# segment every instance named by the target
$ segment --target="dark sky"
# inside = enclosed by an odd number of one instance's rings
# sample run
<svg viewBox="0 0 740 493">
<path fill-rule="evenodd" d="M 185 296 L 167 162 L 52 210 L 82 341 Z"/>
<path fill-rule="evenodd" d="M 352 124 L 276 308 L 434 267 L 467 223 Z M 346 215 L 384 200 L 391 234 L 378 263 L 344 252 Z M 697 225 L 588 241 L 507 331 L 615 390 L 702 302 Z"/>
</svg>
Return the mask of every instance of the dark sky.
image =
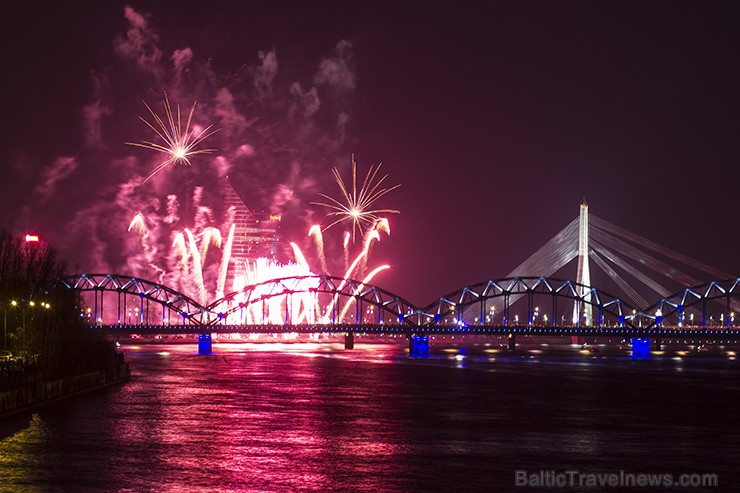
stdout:
<svg viewBox="0 0 740 493">
<path fill-rule="evenodd" d="M 448 2 L 432 7 L 433 2 L 169 2 L 28 2 L 4 11 L 0 36 L 3 48 L 1 162 L 0 226 L 15 232 L 38 231 L 83 271 L 108 269 L 146 277 L 148 260 L 135 251 L 139 239 L 125 230 L 134 212 L 140 209 L 162 225 L 167 194 L 179 196 L 183 217 L 197 209 L 191 197 L 193 187 L 202 185 L 216 225 L 221 226 L 215 182 L 227 172 L 251 207 L 281 211 L 286 239 L 312 251 L 305 233 L 312 222 L 325 221 L 322 209 L 310 204 L 321 192 L 336 195 L 330 169 L 336 165 L 347 176 L 352 152 L 362 170 L 382 161 L 389 183 L 403 185 L 378 203 L 403 212 L 391 218 L 392 235 L 381 240 L 372 253 L 371 265 L 392 264 L 373 282 L 419 305 L 468 284 L 506 275 L 575 217 L 585 196 L 593 214 L 723 270 L 740 275 L 738 207 L 738 143 L 740 139 L 739 4 L 732 2 L 525 2 Z M 146 184 L 136 186 L 158 160 L 151 152 L 123 144 L 153 137 L 136 117 L 146 114 L 142 99 L 159 108 L 164 90 L 184 108 L 197 99 L 196 121 L 222 128 L 212 142 L 219 152 L 194 158 L 192 168 L 171 167 Z M 327 243 L 340 244 L 341 229 L 327 231 Z"/>
</svg>

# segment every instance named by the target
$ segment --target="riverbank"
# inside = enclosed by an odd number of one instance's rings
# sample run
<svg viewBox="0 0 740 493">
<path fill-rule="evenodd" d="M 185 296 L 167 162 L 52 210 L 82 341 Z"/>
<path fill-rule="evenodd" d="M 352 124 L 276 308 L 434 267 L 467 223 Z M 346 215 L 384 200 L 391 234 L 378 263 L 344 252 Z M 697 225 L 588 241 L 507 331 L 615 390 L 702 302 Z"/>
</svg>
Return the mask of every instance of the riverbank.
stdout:
<svg viewBox="0 0 740 493">
<path fill-rule="evenodd" d="M 34 411 L 42 407 L 80 395 L 123 383 L 130 379 L 130 372 L 129 365 L 121 358 L 110 368 L 46 381 L 40 372 L 24 375 L 10 388 L 0 391 L 0 419 L 23 413 Z"/>
</svg>

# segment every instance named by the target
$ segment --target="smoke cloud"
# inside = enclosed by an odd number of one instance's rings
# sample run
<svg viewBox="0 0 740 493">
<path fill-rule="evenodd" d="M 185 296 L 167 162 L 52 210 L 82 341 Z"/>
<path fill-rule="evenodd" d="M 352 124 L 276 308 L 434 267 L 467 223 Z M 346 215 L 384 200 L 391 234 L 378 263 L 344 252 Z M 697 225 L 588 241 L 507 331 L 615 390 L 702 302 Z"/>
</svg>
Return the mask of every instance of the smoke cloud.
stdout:
<svg viewBox="0 0 740 493">
<path fill-rule="evenodd" d="M 26 209 L 23 220 L 43 228 L 46 237 L 83 270 L 126 274 L 160 281 L 191 295 L 197 290 L 182 270 L 182 257 L 172 243 L 187 227 L 199 242 L 207 227 L 218 227 L 225 237 L 235 213 L 223 203 L 225 176 L 250 209 L 282 216 L 281 233 L 286 241 L 304 241 L 313 212 L 308 203 L 317 199 L 321 186 L 333 187 L 331 168 L 340 165 L 349 167 L 351 150 L 345 144 L 351 116 L 351 96 L 356 84 L 350 41 L 340 41 L 325 57 L 318 57 L 309 73 L 286 76 L 277 51 L 256 46 L 237 72 L 217 73 L 211 60 L 216 54 L 200 52 L 192 46 L 167 47 L 168 39 L 157 31 L 157 19 L 132 7 L 124 7 L 121 32 L 112 36 L 113 57 L 110 65 L 92 70 L 92 89 L 88 102 L 79 112 L 83 146 L 74 156 L 60 156 L 44 169 L 32 192 L 39 202 L 47 205 L 45 211 Z M 122 144 L 143 141 L 162 142 L 138 117 L 154 121 L 140 101 L 145 100 L 159 116 L 164 117 L 162 101 L 166 92 L 176 114 L 179 105 L 183 127 L 193 103 L 197 101 L 191 124 L 197 131 L 211 125 L 220 130 L 202 145 L 217 151 L 191 157 L 191 165 L 170 165 L 144 183 L 145 178 L 167 158 L 163 153 Z M 218 249 L 212 246 L 204 263 L 204 277 L 216 277 Z M 139 232 L 127 228 L 139 211 L 145 220 Z M 206 278 L 206 289 L 213 293 L 215 282 Z"/>
<path fill-rule="evenodd" d="M 54 195 L 58 183 L 68 178 L 78 168 L 78 163 L 74 157 L 59 157 L 43 172 L 44 181 L 34 188 L 34 193 L 42 204 L 46 202 Z"/>
</svg>

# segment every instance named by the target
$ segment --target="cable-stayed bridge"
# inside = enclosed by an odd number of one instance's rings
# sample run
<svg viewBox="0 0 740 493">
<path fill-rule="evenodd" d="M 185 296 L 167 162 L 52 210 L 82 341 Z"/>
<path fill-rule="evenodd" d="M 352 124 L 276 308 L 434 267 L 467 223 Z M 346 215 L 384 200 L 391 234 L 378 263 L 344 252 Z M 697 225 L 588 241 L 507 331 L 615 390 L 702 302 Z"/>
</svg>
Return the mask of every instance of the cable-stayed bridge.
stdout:
<svg viewBox="0 0 740 493">
<path fill-rule="evenodd" d="M 243 288 L 205 306 L 191 298 L 164 285 L 135 277 L 111 274 L 79 274 L 60 279 L 61 284 L 77 292 L 89 327 L 115 334 L 197 333 L 209 347 L 211 333 L 345 333 L 350 347 L 355 333 L 407 335 L 413 342 L 432 334 L 508 334 L 512 344 L 516 335 L 612 336 L 634 338 L 692 337 L 737 340 L 740 332 L 735 325 L 735 313 L 740 307 L 740 279 L 669 249 L 589 214 L 585 202 L 576 218 L 504 279 L 492 279 L 456 290 L 421 308 L 380 287 L 354 280 L 323 275 L 276 279 Z M 591 260 L 594 264 L 610 291 L 599 289 L 592 282 Z M 558 274 L 572 261 L 578 261 L 575 281 Z"/>
</svg>

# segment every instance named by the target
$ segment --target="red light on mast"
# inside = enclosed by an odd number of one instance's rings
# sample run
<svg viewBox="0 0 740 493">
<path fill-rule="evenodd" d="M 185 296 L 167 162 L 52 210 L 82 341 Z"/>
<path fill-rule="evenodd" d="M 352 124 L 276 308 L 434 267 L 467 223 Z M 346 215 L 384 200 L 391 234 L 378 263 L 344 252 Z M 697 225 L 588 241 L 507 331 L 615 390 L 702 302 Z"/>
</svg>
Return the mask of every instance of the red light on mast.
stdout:
<svg viewBox="0 0 740 493">
<path fill-rule="evenodd" d="M 25 237 L 25 241 L 28 242 L 39 242 L 39 236 L 37 235 L 33 235 L 27 234 Z"/>
</svg>

